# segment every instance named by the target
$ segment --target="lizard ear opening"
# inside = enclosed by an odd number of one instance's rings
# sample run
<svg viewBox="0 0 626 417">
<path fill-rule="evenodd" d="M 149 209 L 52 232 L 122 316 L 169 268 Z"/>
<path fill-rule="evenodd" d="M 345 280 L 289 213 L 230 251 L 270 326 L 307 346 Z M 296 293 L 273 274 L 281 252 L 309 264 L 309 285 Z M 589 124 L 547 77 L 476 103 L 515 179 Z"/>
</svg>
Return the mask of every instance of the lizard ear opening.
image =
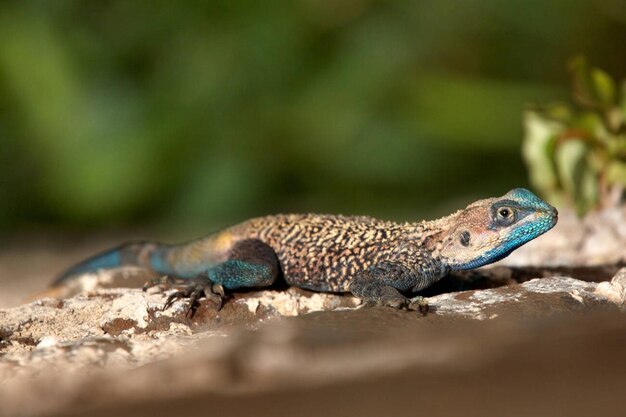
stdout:
<svg viewBox="0 0 626 417">
<path fill-rule="evenodd" d="M 465 247 L 469 246 L 471 237 L 470 233 L 468 231 L 464 231 L 460 234 L 459 239 L 460 243 Z"/>
</svg>

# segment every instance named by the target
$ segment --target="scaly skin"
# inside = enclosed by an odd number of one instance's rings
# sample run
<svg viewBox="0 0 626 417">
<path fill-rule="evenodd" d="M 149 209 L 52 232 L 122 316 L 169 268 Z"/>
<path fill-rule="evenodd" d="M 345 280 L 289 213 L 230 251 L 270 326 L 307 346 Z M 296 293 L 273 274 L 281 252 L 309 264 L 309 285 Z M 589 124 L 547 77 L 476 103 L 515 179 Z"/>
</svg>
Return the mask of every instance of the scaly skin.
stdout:
<svg viewBox="0 0 626 417">
<path fill-rule="evenodd" d="M 551 229 L 557 222 L 557 210 L 526 189 L 514 189 L 502 197 L 482 200 L 439 220 L 401 224 L 364 217 L 349 217 L 333 215 L 279 215 L 253 219 L 193 242 L 179 245 L 167 245 L 155 243 L 130 243 L 89 259 L 69 270 L 57 280 L 56 285 L 85 272 L 128 265 L 141 266 L 172 277 L 194 280 L 189 290 L 177 293 L 167 301 L 180 296 L 192 296 L 192 304 L 200 295 L 222 294 L 222 288 L 232 289 L 269 286 L 281 272 L 288 284 L 316 291 L 335 292 L 351 292 L 368 303 L 403 308 L 425 304 L 420 297 L 408 299 L 400 292 L 416 292 L 433 284 L 451 270 L 476 268 L 502 259 L 515 249 Z"/>
</svg>

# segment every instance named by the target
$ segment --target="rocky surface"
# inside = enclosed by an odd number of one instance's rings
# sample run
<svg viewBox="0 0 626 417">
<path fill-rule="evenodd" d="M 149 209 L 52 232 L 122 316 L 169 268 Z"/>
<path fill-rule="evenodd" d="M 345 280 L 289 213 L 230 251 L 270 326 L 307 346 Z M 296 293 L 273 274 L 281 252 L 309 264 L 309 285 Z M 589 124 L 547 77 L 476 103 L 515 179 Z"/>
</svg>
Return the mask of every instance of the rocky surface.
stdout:
<svg viewBox="0 0 626 417">
<path fill-rule="evenodd" d="M 508 340 L 500 334 L 504 323 L 522 324 L 550 322 L 554 330 L 558 319 L 597 314 L 621 318 L 626 306 L 626 271 L 624 267 L 608 282 L 588 282 L 566 277 L 535 279 L 517 285 L 441 294 L 430 298 L 431 313 L 425 317 L 417 313 L 380 308 L 359 308 L 356 298 L 313 293 L 293 289 L 240 293 L 217 312 L 210 302 L 204 301 L 192 319 L 186 316 L 184 300 L 177 303 L 171 308 L 162 312 L 163 294 L 132 289 L 94 289 L 63 300 L 47 298 L 0 312 L 0 373 L 2 384 L 0 391 L 0 412 L 4 415 L 48 415 L 95 407 L 91 412 L 123 404 L 131 405 L 139 399 L 149 402 L 166 396 L 176 398 L 203 393 L 249 393 L 283 388 L 291 384 L 316 386 L 324 381 L 358 381 L 364 374 L 378 378 L 416 366 L 428 369 L 471 366 L 491 359 L 468 331 L 477 322 L 495 322 L 493 326 L 479 327 L 480 331 L 497 338 L 506 345 L 517 343 L 519 335 L 512 334 Z M 427 329 L 434 334 L 426 340 L 419 334 Z M 159 376 L 167 375 L 167 384 Z"/>
<path fill-rule="evenodd" d="M 193 317 L 187 317 L 184 300 L 162 311 L 165 294 L 154 288 L 146 292 L 135 288 L 147 278 L 141 271 L 132 269 L 87 275 L 68 287 L 39 295 L 35 301 L 0 310 L 0 416 L 131 415 L 135 416 L 186 415 L 351 415 L 366 416 L 432 414 L 437 415 L 539 415 L 554 416 L 623 415 L 626 377 L 626 267 L 626 209 L 617 209 L 592 215 L 583 222 L 565 215 L 554 230 L 493 267 L 450 275 L 426 291 L 431 308 L 429 315 L 383 308 L 362 308 L 354 297 L 309 292 L 289 287 L 232 294 L 219 312 L 212 303 L 204 299 Z"/>
</svg>

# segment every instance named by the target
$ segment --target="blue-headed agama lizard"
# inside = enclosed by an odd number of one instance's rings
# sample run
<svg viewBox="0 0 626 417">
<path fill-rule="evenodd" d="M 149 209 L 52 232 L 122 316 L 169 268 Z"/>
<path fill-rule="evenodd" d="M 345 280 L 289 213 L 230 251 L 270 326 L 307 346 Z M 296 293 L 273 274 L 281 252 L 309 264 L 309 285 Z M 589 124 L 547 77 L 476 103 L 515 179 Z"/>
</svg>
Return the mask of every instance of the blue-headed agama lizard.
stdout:
<svg viewBox="0 0 626 417">
<path fill-rule="evenodd" d="M 414 223 L 397 223 L 366 217 L 308 214 L 276 215 L 252 219 L 192 242 L 175 245 L 145 242 L 128 243 L 83 261 L 61 275 L 53 285 L 59 285 L 81 274 L 129 265 L 146 268 L 156 273 L 188 282 L 187 286 L 169 296 L 163 308 L 168 308 L 175 299 L 189 297 L 188 311 L 193 313 L 201 296 L 214 300 L 220 309 L 225 290 L 270 286 L 281 274 L 289 285 L 315 291 L 353 294 L 368 304 L 427 311 L 427 301 L 422 296 L 407 297 L 435 283 L 450 271 L 471 269 L 495 262 L 507 256 L 515 249 L 548 231 L 557 223 L 557 210 L 526 189 L 517 188 L 500 197 L 480 200 L 448 216 L 437 220 Z"/>
</svg>

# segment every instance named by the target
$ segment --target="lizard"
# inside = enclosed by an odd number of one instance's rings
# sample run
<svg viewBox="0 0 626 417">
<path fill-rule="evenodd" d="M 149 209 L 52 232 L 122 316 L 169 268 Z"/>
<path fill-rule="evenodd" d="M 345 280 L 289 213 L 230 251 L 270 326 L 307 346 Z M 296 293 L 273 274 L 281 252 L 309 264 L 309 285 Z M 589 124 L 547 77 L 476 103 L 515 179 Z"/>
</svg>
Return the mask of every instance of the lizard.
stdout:
<svg viewBox="0 0 626 417">
<path fill-rule="evenodd" d="M 168 308 L 176 299 L 189 298 L 188 312 L 192 314 L 200 298 L 205 297 L 216 302 L 219 310 L 226 290 L 271 286 L 280 275 L 289 285 L 320 292 L 350 293 L 362 300 L 364 304 L 427 311 L 428 303 L 425 298 L 415 294 L 431 285 L 453 270 L 467 270 L 487 265 L 508 256 L 513 250 L 547 232 L 558 222 L 558 211 L 527 189 L 517 188 L 500 197 L 483 199 L 440 219 L 430 221 L 399 223 L 362 216 L 303 214 L 275 215 L 251 219 L 196 240 L 176 245 L 152 242 L 129 242 L 79 263 L 59 276 L 53 285 L 58 286 L 84 273 L 127 266 L 144 267 L 158 274 L 187 282 L 186 287 L 169 295 L 163 309 Z M 157 283 L 153 280 L 144 289 Z"/>
</svg>

